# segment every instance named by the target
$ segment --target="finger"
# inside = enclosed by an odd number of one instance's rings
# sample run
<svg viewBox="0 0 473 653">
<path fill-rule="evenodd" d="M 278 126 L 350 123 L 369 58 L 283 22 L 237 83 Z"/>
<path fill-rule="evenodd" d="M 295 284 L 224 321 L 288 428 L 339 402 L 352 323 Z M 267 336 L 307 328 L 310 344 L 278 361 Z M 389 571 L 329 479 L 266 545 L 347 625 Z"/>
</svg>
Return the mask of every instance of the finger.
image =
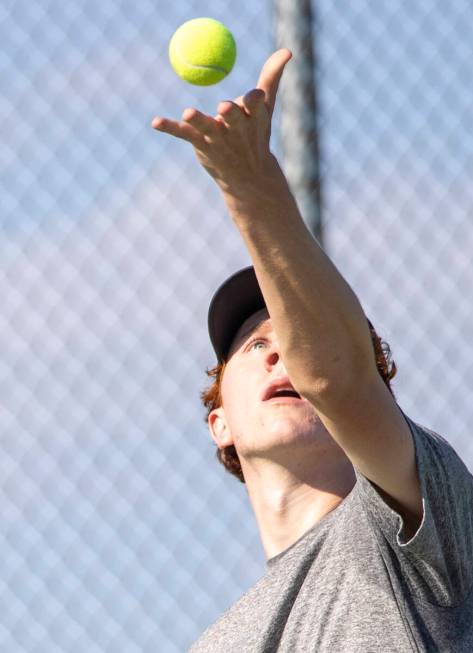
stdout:
<svg viewBox="0 0 473 653">
<path fill-rule="evenodd" d="M 264 64 L 262 69 L 256 86 L 265 92 L 266 100 L 266 105 L 268 109 L 270 117 L 272 116 L 274 109 L 278 87 L 285 66 L 292 57 L 292 51 L 284 48 L 273 53 Z"/>
<path fill-rule="evenodd" d="M 238 96 L 234 101 L 222 101 L 218 106 L 219 114 L 223 117 L 233 112 L 237 115 L 235 109 L 239 108 L 242 113 L 248 115 L 247 106 L 248 108 L 248 103 L 244 102 L 248 95 L 250 105 L 254 105 L 256 98 L 264 98 L 265 96 L 264 92 L 260 89 L 252 89 L 245 95 Z"/>
<path fill-rule="evenodd" d="M 267 148 L 271 131 L 271 122 L 269 118 L 269 113 L 265 101 L 265 94 L 263 90 L 254 88 L 243 96 L 242 101 L 245 108 L 245 112 L 253 119 L 249 121 L 250 131 L 250 139 L 254 146 L 258 145 L 259 151 L 263 151 Z"/>
<path fill-rule="evenodd" d="M 218 114 L 228 126 L 236 125 L 242 121 L 245 117 L 245 113 L 243 107 L 236 102 L 228 101 L 223 101 L 219 103 L 217 108 Z M 237 100 L 241 100 L 238 97 Z"/>
<path fill-rule="evenodd" d="M 203 135 L 209 136 L 213 136 L 221 132 L 221 124 L 217 123 L 215 119 L 201 112 L 194 108 L 184 110 L 182 117 L 183 121 L 189 124 Z"/>
<path fill-rule="evenodd" d="M 171 135 L 189 142 L 195 146 L 200 146 L 205 145 L 206 142 L 200 132 L 190 125 L 185 122 L 179 122 L 161 117 L 155 117 L 150 125 L 158 131 L 162 131 Z"/>
<path fill-rule="evenodd" d="M 263 108 L 265 108 L 264 102 L 265 98 L 265 93 L 262 89 L 254 88 L 247 93 L 243 96 L 241 98 L 242 105 L 248 115 L 256 114 Z"/>
<path fill-rule="evenodd" d="M 236 98 L 235 98 L 234 102 L 241 110 L 244 115 L 250 115 L 245 107 L 243 100 L 244 96 L 242 95 Z"/>
</svg>

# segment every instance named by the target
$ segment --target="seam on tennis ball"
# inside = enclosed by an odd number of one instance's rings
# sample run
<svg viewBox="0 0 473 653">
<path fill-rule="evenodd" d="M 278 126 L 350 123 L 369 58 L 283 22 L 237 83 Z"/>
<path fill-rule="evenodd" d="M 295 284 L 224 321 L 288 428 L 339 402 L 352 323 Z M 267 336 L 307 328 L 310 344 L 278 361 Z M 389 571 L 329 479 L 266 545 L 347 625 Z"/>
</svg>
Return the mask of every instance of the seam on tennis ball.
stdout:
<svg viewBox="0 0 473 653">
<path fill-rule="evenodd" d="M 217 72 L 222 72 L 228 75 L 228 70 L 222 67 L 213 65 L 203 65 L 193 64 L 186 60 L 182 55 L 179 46 L 175 47 L 175 52 L 180 62 L 186 65 L 195 69 L 209 70 L 213 70 Z"/>
</svg>

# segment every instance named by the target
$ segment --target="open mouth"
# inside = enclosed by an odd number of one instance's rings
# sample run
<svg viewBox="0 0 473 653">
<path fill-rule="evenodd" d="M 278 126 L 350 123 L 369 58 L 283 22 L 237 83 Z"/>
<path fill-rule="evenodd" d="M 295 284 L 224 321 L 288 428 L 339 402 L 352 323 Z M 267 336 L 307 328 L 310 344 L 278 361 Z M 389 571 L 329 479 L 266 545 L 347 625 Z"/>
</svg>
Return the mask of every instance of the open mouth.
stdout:
<svg viewBox="0 0 473 653">
<path fill-rule="evenodd" d="M 286 392 L 282 393 L 279 393 L 270 398 L 266 400 L 266 402 L 273 403 L 277 402 L 282 403 L 304 403 L 304 400 L 297 393 L 293 392 Z"/>
<path fill-rule="evenodd" d="M 279 377 L 268 384 L 263 390 L 261 398 L 262 401 L 289 400 L 302 400 L 301 395 L 296 391 L 287 377 Z"/>
</svg>

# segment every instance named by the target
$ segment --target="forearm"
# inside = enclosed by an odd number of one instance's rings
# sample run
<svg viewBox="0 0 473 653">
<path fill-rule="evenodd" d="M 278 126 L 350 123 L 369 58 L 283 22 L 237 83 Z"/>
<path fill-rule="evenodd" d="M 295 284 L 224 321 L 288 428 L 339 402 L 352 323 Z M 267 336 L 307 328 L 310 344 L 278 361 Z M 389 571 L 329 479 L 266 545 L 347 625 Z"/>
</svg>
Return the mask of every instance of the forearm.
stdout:
<svg viewBox="0 0 473 653">
<path fill-rule="evenodd" d="M 273 158 L 268 175 L 251 188 L 223 191 L 224 199 L 234 223 L 239 230 L 249 253 L 279 341 L 282 357 L 291 380 L 299 392 L 338 388 L 342 390 L 364 370 L 375 367 L 374 353 L 366 317 L 356 295 L 307 228 L 300 214 L 296 203 L 277 161 Z"/>
</svg>

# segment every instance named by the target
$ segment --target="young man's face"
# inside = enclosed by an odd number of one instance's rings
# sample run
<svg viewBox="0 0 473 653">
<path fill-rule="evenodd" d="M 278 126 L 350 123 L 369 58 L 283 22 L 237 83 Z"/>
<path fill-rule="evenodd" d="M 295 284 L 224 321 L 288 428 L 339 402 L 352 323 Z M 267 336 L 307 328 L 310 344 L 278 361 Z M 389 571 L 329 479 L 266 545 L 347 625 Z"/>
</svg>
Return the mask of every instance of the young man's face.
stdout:
<svg viewBox="0 0 473 653">
<path fill-rule="evenodd" d="M 304 448 L 330 444 L 333 440 L 318 417 L 314 407 L 305 399 L 301 402 L 263 401 L 262 395 L 268 383 L 280 377 L 288 377 L 287 372 L 280 355 L 279 344 L 266 308 L 251 315 L 241 326 L 232 343 L 222 381 L 222 394 L 223 406 L 213 411 L 209 417 L 209 427 L 219 449 L 234 443 L 240 458 L 258 456 L 281 461 L 297 448 Z"/>
</svg>

